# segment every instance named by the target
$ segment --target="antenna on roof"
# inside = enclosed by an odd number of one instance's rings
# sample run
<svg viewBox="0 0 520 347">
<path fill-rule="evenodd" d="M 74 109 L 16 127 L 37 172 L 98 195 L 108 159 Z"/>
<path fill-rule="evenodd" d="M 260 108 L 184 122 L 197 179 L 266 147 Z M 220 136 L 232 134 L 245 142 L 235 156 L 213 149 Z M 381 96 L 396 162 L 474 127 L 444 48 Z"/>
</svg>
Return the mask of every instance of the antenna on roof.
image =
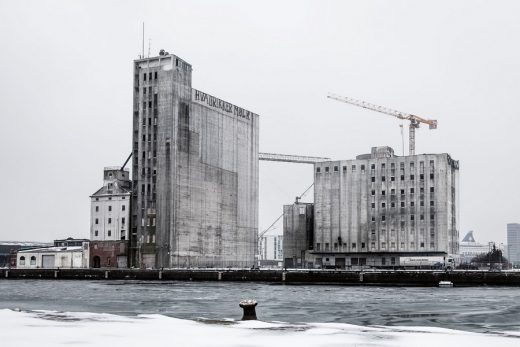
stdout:
<svg viewBox="0 0 520 347">
<path fill-rule="evenodd" d="M 151 45 L 151 38 L 149 38 L 148 47 L 148 58 L 150 57 Z"/>
<path fill-rule="evenodd" d="M 144 21 L 142 24 L 142 53 L 141 58 L 144 59 L 144 31 L 145 33 L 144 28 Z"/>
</svg>

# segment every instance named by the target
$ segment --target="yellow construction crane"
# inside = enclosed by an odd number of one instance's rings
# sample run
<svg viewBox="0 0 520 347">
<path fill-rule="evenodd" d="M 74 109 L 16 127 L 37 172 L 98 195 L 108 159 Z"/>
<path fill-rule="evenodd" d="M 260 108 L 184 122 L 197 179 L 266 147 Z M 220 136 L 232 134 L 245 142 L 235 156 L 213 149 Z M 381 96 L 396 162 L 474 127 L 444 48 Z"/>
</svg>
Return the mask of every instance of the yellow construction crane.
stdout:
<svg viewBox="0 0 520 347">
<path fill-rule="evenodd" d="M 338 101 L 350 104 L 378 112 L 390 115 L 403 120 L 410 120 L 409 129 L 409 155 L 415 155 L 415 129 L 419 127 L 420 123 L 428 124 L 430 129 L 437 129 L 437 120 L 433 120 L 425 119 L 421 117 L 406 113 L 394 110 L 386 107 L 380 106 L 363 101 L 352 98 L 329 93 L 328 98 Z"/>
</svg>

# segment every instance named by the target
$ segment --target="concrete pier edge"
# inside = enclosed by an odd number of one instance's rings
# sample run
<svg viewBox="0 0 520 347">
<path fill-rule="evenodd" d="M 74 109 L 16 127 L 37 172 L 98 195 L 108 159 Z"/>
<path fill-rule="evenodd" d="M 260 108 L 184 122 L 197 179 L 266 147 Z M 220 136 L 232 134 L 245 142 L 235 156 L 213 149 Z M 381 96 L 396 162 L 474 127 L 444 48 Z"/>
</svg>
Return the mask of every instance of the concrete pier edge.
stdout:
<svg viewBox="0 0 520 347">
<path fill-rule="evenodd" d="M 330 284 L 380 286 L 422 286 L 437 287 L 440 281 L 452 281 L 455 287 L 462 286 L 520 286 L 520 272 L 458 271 L 447 272 L 441 271 L 345 271 L 323 270 L 262 270 L 228 269 L 159 269 L 155 270 L 133 269 L 64 269 L 0 269 L 0 280 L 33 279 L 88 280 L 104 280 L 177 281 L 206 281 L 239 282 L 262 282 L 286 284 Z"/>
</svg>

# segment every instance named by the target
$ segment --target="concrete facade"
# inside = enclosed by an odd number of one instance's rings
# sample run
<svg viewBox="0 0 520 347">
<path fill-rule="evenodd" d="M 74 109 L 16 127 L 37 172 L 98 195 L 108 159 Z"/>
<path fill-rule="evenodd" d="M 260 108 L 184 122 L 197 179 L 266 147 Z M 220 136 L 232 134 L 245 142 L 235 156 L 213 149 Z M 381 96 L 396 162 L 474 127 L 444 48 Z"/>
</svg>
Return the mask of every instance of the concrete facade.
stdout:
<svg viewBox="0 0 520 347">
<path fill-rule="evenodd" d="M 314 215 L 314 205 L 309 203 L 303 203 L 297 202 L 291 205 L 283 205 L 283 223 L 284 243 L 283 254 L 285 268 L 297 268 L 306 267 L 305 260 L 305 252 L 313 249 Z"/>
<path fill-rule="evenodd" d="M 390 147 L 373 147 L 371 154 L 361 155 L 354 160 L 332 161 L 315 164 L 315 212 L 314 243 L 313 252 L 316 264 L 335 266 L 339 257 L 340 266 L 351 265 L 353 258 L 357 264 L 376 265 L 389 262 L 382 258 L 410 255 L 408 254 L 431 256 L 446 254 L 457 254 L 459 234 L 458 227 L 458 161 L 453 160 L 448 154 L 423 154 L 411 156 L 396 156 Z"/>
<path fill-rule="evenodd" d="M 122 170 L 118 167 L 109 167 L 104 168 L 103 179 L 103 186 L 91 196 L 91 210 L 90 239 L 94 241 L 105 241 L 128 240 L 130 208 L 131 184 L 128 170 Z"/>
<path fill-rule="evenodd" d="M 520 265 L 520 223 L 508 223 L 507 226 L 507 247 L 508 249 L 507 254 L 509 262 L 515 265 Z"/>
<path fill-rule="evenodd" d="M 153 268 L 192 267 L 253 266 L 257 244 L 258 220 L 258 115 L 192 88 L 191 83 L 192 66 L 175 55 L 163 52 L 157 57 L 134 61 L 133 167 L 133 172 L 131 256 L 132 266 Z"/>
</svg>

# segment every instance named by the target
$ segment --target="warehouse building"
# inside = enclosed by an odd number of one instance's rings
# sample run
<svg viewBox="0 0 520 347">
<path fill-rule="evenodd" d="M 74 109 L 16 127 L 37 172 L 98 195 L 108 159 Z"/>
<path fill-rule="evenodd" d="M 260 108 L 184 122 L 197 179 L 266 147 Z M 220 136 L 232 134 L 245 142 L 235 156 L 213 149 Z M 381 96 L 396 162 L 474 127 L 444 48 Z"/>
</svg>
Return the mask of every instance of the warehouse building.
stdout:
<svg viewBox="0 0 520 347">
<path fill-rule="evenodd" d="M 441 256 L 458 253 L 458 161 L 453 160 L 448 154 L 425 154 L 397 157 L 390 147 L 374 147 L 370 154 L 358 156 L 355 160 L 329 161 L 317 163 L 315 169 L 314 233 L 312 250 L 308 254 L 310 263 L 315 267 L 330 267 L 341 268 L 353 266 L 398 266 L 399 256 Z"/>
<path fill-rule="evenodd" d="M 213 267 L 234 266 L 247 267 L 254 266 L 258 227 L 258 115 L 208 94 L 192 88 L 192 66 L 175 55 L 162 51 L 158 57 L 135 60 L 134 66 L 133 163 L 132 171 L 134 187 L 132 194 L 131 238 L 131 266 L 152 268 L 171 267 Z"/>
<path fill-rule="evenodd" d="M 90 257 L 90 265 L 95 268 L 106 267 L 113 267 L 124 268 L 128 267 L 128 240 L 130 217 L 130 201 L 132 185 L 130 178 L 129 170 L 118 167 L 105 167 L 103 171 L 103 186 L 91 196 Z"/>
</svg>

